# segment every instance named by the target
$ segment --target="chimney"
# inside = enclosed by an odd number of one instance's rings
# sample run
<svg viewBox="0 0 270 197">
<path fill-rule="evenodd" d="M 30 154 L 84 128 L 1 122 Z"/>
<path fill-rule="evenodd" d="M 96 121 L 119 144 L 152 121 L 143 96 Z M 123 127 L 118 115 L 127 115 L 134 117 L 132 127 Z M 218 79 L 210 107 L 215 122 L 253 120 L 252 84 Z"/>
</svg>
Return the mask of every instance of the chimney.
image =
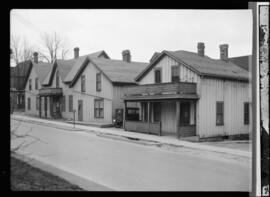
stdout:
<svg viewBox="0 0 270 197">
<path fill-rule="evenodd" d="M 78 58 L 79 56 L 79 49 L 80 48 L 76 47 L 74 49 L 74 59 Z"/>
<path fill-rule="evenodd" d="M 38 53 L 36 52 L 33 53 L 34 59 L 34 63 L 38 63 Z"/>
<path fill-rule="evenodd" d="M 204 57 L 204 52 L 205 46 L 203 42 L 198 42 L 197 46 L 198 54 L 199 56 Z"/>
<path fill-rule="evenodd" d="M 128 62 L 132 61 L 131 60 L 130 50 L 129 52 L 129 50 L 123 50 L 122 53 L 123 61 Z"/>
<path fill-rule="evenodd" d="M 223 44 L 219 46 L 220 48 L 220 59 L 224 61 L 228 61 L 228 44 Z"/>
</svg>

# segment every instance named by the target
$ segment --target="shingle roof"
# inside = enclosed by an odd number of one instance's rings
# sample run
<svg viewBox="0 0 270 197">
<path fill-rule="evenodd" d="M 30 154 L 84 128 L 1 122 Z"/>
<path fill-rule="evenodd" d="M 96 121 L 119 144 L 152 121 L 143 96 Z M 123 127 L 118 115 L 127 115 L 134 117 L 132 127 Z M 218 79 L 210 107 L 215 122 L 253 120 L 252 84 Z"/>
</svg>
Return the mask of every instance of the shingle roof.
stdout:
<svg viewBox="0 0 270 197">
<path fill-rule="evenodd" d="M 248 71 L 240 67 L 229 61 L 227 62 L 220 60 L 213 59 L 207 56 L 202 57 L 197 54 L 197 53 L 185 51 L 184 50 L 180 50 L 178 51 L 163 51 L 145 70 L 136 77 L 137 81 L 141 79 L 146 73 L 148 73 L 155 64 L 163 55 L 167 55 L 174 59 L 179 63 L 186 65 L 187 67 L 195 72 L 200 75 L 207 76 L 209 76 L 219 78 L 225 78 L 237 80 L 248 80 Z"/>
<path fill-rule="evenodd" d="M 100 58 L 91 58 L 91 61 L 102 70 L 107 77 L 113 82 L 128 83 L 135 83 L 135 77 L 147 67 L 148 63 L 138 62 L 126 62 L 121 60 L 117 60 Z"/>
<path fill-rule="evenodd" d="M 249 70 L 249 61 L 251 61 L 251 55 L 246 55 L 248 56 L 242 56 L 229 58 L 229 62 L 230 61 L 239 66 L 245 69 L 245 70 Z"/>
<path fill-rule="evenodd" d="M 35 68 L 37 76 L 38 77 L 41 84 L 42 84 L 44 80 L 49 73 L 52 68 L 53 64 L 52 63 L 48 63 L 42 62 L 37 63 L 31 62 L 33 63 L 33 67 Z"/>
<path fill-rule="evenodd" d="M 221 77 L 225 77 L 237 79 L 248 79 L 248 72 L 242 68 L 229 61 L 227 62 L 220 60 L 213 59 L 207 56 L 202 57 L 200 56 L 196 53 L 185 51 L 180 50 L 180 51 L 168 52 L 170 53 L 181 61 L 182 61 L 190 66 L 196 70 L 202 75 L 211 76 Z"/>
</svg>

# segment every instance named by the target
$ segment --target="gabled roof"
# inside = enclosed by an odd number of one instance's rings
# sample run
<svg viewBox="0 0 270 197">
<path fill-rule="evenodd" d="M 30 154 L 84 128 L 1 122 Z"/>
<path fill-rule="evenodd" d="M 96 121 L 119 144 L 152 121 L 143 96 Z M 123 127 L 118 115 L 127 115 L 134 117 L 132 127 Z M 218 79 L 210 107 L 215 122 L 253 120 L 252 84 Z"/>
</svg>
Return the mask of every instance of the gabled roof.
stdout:
<svg viewBox="0 0 270 197">
<path fill-rule="evenodd" d="M 147 67 L 148 63 L 141 62 L 137 62 L 131 61 L 133 62 L 127 62 L 120 60 L 107 59 L 99 58 L 91 58 L 91 61 L 104 72 L 105 75 L 109 78 L 111 82 L 128 83 L 136 83 L 135 81 L 135 77 Z"/>
<path fill-rule="evenodd" d="M 149 65 L 145 70 L 136 77 L 136 81 L 138 81 L 150 71 L 155 65 L 160 60 L 166 55 L 167 55 L 172 58 L 180 64 L 184 65 L 196 73 L 201 76 L 205 76 L 219 78 L 224 78 L 236 80 L 242 80 L 247 81 L 248 79 L 248 72 L 244 69 L 240 67 L 229 61 L 227 62 L 220 60 L 216 60 L 211 58 L 207 56 L 202 57 L 200 56 L 196 53 L 180 50 L 178 51 L 162 51 L 162 53 L 158 55 L 156 59 L 152 62 Z"/>
<path fill-rule="evenodd" d="M 155 52 L 152 56 L 150 60 L 150 62 L 154 61 L 158 56 L 160 53 L 161 52 Z"/>
<path fill-rule="evenodd" d="M 244 70 L 249 70 L 249 61 L 251 61 L 251 57 L 253 56 L 250 55 L 246 55 L 248 56 L 242 56 L 229 58 L 229 62 L 230 61 L 235 64 L 241 67 L 242 68 L 246 69 Z"/>
<path fill-rule="evenodd" d="M 44 81 L 46 77 L 49 73 L 53 66 L 53 63 L 48 63 L 42 62 L 36 63 L 32 62 L 33 66 L 33 67 L 35 70 L 38 78 L 41 84 L 43 84 L 43 80 Z"/>
</svg>

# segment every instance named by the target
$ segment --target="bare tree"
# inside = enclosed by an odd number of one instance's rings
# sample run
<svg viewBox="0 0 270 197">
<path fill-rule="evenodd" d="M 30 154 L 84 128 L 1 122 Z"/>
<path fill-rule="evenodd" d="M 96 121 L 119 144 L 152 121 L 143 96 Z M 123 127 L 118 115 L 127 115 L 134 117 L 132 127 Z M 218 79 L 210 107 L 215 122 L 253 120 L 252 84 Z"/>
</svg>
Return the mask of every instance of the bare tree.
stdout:
<svg viewBox="0 0 270 197">
<path fill-rule="evenodd" d="M 51 34 L 47 33 L 45 33 L 41 36 L 42 42 L 43 40 L 44 48 L 46 50 L 39 50 L 40 57 L 48 62 L 52 62 L 57 59 L 65 59 L 69 51 L 67 47 L 67 40 L 66 40 L 61 36 L 55 32 Z"/>
<path fill-rule="evenodd" d="M 32 54 L 33 50 L 33 47 L 29 45 L 29 43 L 26 38 L 23 38 L 23 40 L 20 36 L 12 35 L 11 34 L 10 44 L 11 52 L 12 50 L 11 58 L 16 64 L 16 65 L 20 62 L 25 61 L 31 59 Z"/>
</svg>

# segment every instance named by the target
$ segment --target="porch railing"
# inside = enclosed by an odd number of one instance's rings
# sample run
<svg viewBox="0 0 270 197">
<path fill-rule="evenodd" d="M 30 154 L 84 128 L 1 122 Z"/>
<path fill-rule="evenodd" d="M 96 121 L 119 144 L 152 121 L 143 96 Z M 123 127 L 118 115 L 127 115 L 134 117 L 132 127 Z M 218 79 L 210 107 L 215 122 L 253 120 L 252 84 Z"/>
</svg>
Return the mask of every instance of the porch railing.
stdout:
<svg viewBox="0 0 270 197">
<path fill-rule="evenodd" d="M 125 130 L 130 131 L 144 133 L 152 134 L 161 135 L 161 122 L 157 122 L 151 123 L 139 121 L 125 121 Z"/>
<path fill-rule="evenodd" d="M 165 94 L 196 94 L 197 83 L 182 82 L 178 82 L 180 83 L 168 83 L 152 84 L 140 85 L 134 86 L 130 86 L 126 88 L 125 95 L 127 96 L 134 95 L 138 95 Z"/>
</svg>

